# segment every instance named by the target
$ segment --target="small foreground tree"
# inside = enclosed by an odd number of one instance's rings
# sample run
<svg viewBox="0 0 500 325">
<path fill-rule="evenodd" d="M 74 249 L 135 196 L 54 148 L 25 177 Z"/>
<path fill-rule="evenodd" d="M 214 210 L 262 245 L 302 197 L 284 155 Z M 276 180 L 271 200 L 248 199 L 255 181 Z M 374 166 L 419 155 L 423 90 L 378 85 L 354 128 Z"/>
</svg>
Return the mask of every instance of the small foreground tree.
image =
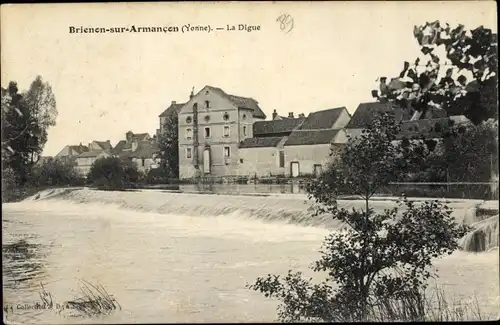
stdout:
<svg viewBox="0 0 500 325">
<path fill-rule="evenodd" d="M 140 178 L 140 174 L 137 168 L 137 166 L 130 161 L 126 161 L 116 157 L 107 157 L 103 158 L 97 159 L 92 166 L 87 176 L 87 181 L 91 184 L 100 188 L 113 189 L 123 189 L 131 186 L 131 184 L 137 182 Z"/>
<path fill-rule="evenodd" d="M 379 188 L 413 170 L 426 155 L 425 147 L 414 142 L 404 145 L 395 140 L 399 129 L 391 115 L 385 113 L 364 130 L 361 136 L 349 139 L 337 165 L 333 166 L 320 177 L 307 185 L 307 190 L 316 203 L 316 214 L 329 214 L 346 225 L 346 230 L 333 232 L 325 239 L 321 258 L 312 265 L 314 272 L 327 272 L 326 281 L 315 285 L 311 279 L 306 279 L 298 272 L 289 271 L 288 275 L 282 280 L 278 274 L 258 278 L 250 288 L 281 300 L 278 312 L 279 319 L 283 321 L 351 321 L 396 320 L 423 320 L 426 316 L 422 293 L 432 275 L 429 271 L 433 258 L 446 253 L 451 254 L 458 246 L 458 240 L 466 233 L 467 227 L 456 224 L 448 207 L 437 201 L 426 201 L 419 205 L 404 198 L 395 207 L 376 213 L 370 206 L 370 199 Z M 336 200 L 339 194 L 357 194 L 364 199 L 364 209 L 347 210 L 338 207 Z"/>
</svg>

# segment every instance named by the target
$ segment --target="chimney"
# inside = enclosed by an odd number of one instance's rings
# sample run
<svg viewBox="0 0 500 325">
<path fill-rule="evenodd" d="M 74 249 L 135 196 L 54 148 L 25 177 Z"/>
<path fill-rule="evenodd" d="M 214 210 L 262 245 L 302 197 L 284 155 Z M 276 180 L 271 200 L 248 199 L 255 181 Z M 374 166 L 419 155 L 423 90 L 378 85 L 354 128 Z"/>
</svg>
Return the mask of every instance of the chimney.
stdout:
<svg viewBox="0 0 500 325">
<path fill-rule="evenodd" d="M 300 118 L 305 118 L 305 114 L 303 113 L 301 113 L 297 116 Z"/>
<path fill-rule="evenodd" d="M 291 118 L 294 118 L 294 116 L 293 112 L 289 112 L 289 116 L 287 117 Z"/>
<path fill-rule="evenodd" d="M 171 104 L 171 105 L 175 105 L 176 103 L 176 101 L 172 101 Z"/>
<path fill-rule="evenodd" d="M 194 87 L 193 85 L 190 95 L 190 99 L 192 99 L 194 96 Z"/>
<path fill-rule="evenodd" d="M 278 114 L 277 113 L 275 108 L 272 114 L 272 119 L 275 120 Z"/>
<path fill-rule="evenodd" d="M 132 141 L 133 137 L 133 133 L 132 131 L 128 131 L 126 134 L 126 142 L 129 143 Z"/>
</svg>

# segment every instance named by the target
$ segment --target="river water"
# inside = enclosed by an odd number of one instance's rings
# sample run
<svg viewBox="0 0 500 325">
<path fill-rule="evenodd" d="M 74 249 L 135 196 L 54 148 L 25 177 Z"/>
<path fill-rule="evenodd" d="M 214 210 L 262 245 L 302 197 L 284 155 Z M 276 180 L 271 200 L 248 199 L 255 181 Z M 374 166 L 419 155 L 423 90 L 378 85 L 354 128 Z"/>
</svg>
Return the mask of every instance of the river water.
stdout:
<svg viewBox="0 0 500 325">
<path fill-rule="evenodd" d="M 246 284 L 269 273 L 284 274 L 290 269 L 299 270 L 320 280 L 322 274 L 314 274 L 307 268 L 319 255 L 322 240 L 336 224 L 332 223 L 325 227 L 306 218 L 308 203 L 300 196 L 254 197 L 162 193 L 157 191 L 129 192 L 100 192 L 87 190 L 46 193 L 37 199 L 3 205 L 2 225 L 3 231 L 3 298 L 5 321 L 24 323 L 88 323 L 191 322 L 267 322 L 276 320 L 276 302 L 246 288 Z M 475 294 L 483 312 L 496 313 L 499 309 L 499 264 L 498 251 L 479 253 L 460 252 L 435 261 L 440 277 L 437 281 L 451 297 L 469 299 Z M 69 316 L 51 309 L 27 309 L 40 301 L 41 284 L 56 303 L 71 300 L 78 296 L 81 279 L 103 286 L 116 300 L 121 308 L 107 316 L 89 318 Z M 461 206 L 463 218 L 467 220 L 467 206 Z"/>
</svg>

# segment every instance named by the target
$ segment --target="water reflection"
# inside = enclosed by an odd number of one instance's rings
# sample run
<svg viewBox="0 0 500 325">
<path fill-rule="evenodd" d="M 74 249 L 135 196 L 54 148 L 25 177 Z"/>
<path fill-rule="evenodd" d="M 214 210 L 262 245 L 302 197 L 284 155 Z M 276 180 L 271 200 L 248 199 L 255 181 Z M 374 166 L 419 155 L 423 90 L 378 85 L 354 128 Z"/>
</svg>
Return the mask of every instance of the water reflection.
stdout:
<svg viewBox="0 0 500 325">
<path fill-rule="evenodd" d="M 46 276 L 45 269 L 46 253 L 46 249 L 40 244 L 29 243 L 28 240 L 23 238 L 7 244 L 2 244 L 2 253 L 3 261 L 2 266 L 4 277 L 4 289 L 14 289 L 36 287 Z"/>
</svg>

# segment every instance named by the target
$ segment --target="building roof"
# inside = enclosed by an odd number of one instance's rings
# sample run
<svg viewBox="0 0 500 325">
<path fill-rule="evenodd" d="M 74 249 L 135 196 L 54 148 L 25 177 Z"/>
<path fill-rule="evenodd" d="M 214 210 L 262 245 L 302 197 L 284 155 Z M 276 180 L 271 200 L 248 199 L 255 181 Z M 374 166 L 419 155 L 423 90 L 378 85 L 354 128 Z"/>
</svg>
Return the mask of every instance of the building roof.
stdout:
<svg viewBox="0 0 500 325">
<path fill-rule="evenodd" d="M 120 140 L 112 150 L 111 149 L 112 154 L 116 155 L 120 153 L 124 150 L 127 149 L 131 149 L 132 146 L 131 143 L 128 143 L 124 140 Z"/>
<path fill-rule="evenodd" d="M 293 131 L 286 141 L 284 145 L 286 146 L 307 145 L 323 144 L 327 144 L 331 143 L 337 134 L 338 134 L 339 130 L 331 129 L 325 129 L 321 130 L 299 130 Z"/>
<path fill-rule="evenodd" d="M 77 153 L 77 154 L 81 154 L 81 153 L 89 151 L 89 150 L 88 146 L 82 145 L 68 145 L 69 149 Z"/>
<path fill-rule="evenodd" d="M 252 115 L 256 118 L 261 118 L 265 120 L 266 116 L 259 106 L 257 101 L 255 99 L 246 97 L 239 96 L 228 94 L 220 88 L 214 87 L 208 85 L 203 88 L 207 88 L 218 93 L 222 96 L 226 98 L 230 101 L 236 106 L 241 109 L 249 109 L 253 111 Z"/>
<path fill-rule="evenodd" d="M 373 102 L 369 103 L 360 103 L 354 114 L 349 122 L 346 126 L 346 128 L 366 128 L 373 121 L 377 114 L 388 112 L 394 112 L 395 117 L 396 121 L 408 120 L 412 117 L 408 113 L 401 108 L 395 104 L 390 102 L 383 103 L 379 102 Z"/>
<path fill-rule="evenodd" d="M 92 150 L 94 151 L 90 151 L 84 152 L 77 156 L 77 158 L 86 158 L 97 157 L 102 154 L 106 154 L 106 151 L 100 150 Z"/>
<path fill-rule="evenodd" d="M 260 135 L 274 134 L 287 132 L 291 132 L 298 127 L 304 122 L 304 118 L 287 118 L 287 119 L 267 121 L 258 121 L 253 124 L 253 133 L 254 137 Z"/>
<path fill-rule="evenodd" d="M 248 138 L 241 142 L 239 148 L 253 148 L 272 147 L 277 147 L 280 142 L 283 138 L 284 137 L 263 137 L 259 138 Z"/>
<path fill-rule="evenodd" d="M 398 139 L 406 138 L 409 139 L 416 137 L 417 138 L 441 138 L 442 134 L 441 131 L 443 131 L 453 123 L 453 125 L 461 125 L 465 124 L 470 123 L 468 120 L 452 118 L 453 117 L 447 117 L 443 118 L 425 119 L 411 121 L 403 121 L 400 126 L 400 132 L 397 136 Z"/>
<path fill-rule="evenodd" d="M 135 151 L 123 151 L 119 153 L 119 156 L 123 158 L 152 158 L 158 151 L 158 150 L 157 146 L 149 141 L 140 141 Z"/>
<path fill-rule="evenodd" d="M 133 137 L 136 139 L 140 141 L 142 141 L 146 140 L 151 137 L 150 136 L 149 133 L 135 133 L 134 132 Z"/>
<path fill-rule="evenodd" d="M 178 103 L 172 102 L 170 106 L 158 116 L 160 117 L 164 117 L 168 116 L 173 113 L 179 113 L 182 108 L 186 103 Z"/>
<path fill-rule="evenodd" d="M 337 120 L 341 114 L 343 110 L 347 109 L 344 107 L 330 109 L 314 112 L 309 114 L 305 121 L 300 128 L 302 130 L 308 130 L 327 129 L 331 128 Z"/>
<path fill-rule="evenodd" d="M 112 146 L 109 141 L 93 141 L 96 143 L 104 150 L 112 151 L 110 150 L 112 150 Z"/>
</svg>

